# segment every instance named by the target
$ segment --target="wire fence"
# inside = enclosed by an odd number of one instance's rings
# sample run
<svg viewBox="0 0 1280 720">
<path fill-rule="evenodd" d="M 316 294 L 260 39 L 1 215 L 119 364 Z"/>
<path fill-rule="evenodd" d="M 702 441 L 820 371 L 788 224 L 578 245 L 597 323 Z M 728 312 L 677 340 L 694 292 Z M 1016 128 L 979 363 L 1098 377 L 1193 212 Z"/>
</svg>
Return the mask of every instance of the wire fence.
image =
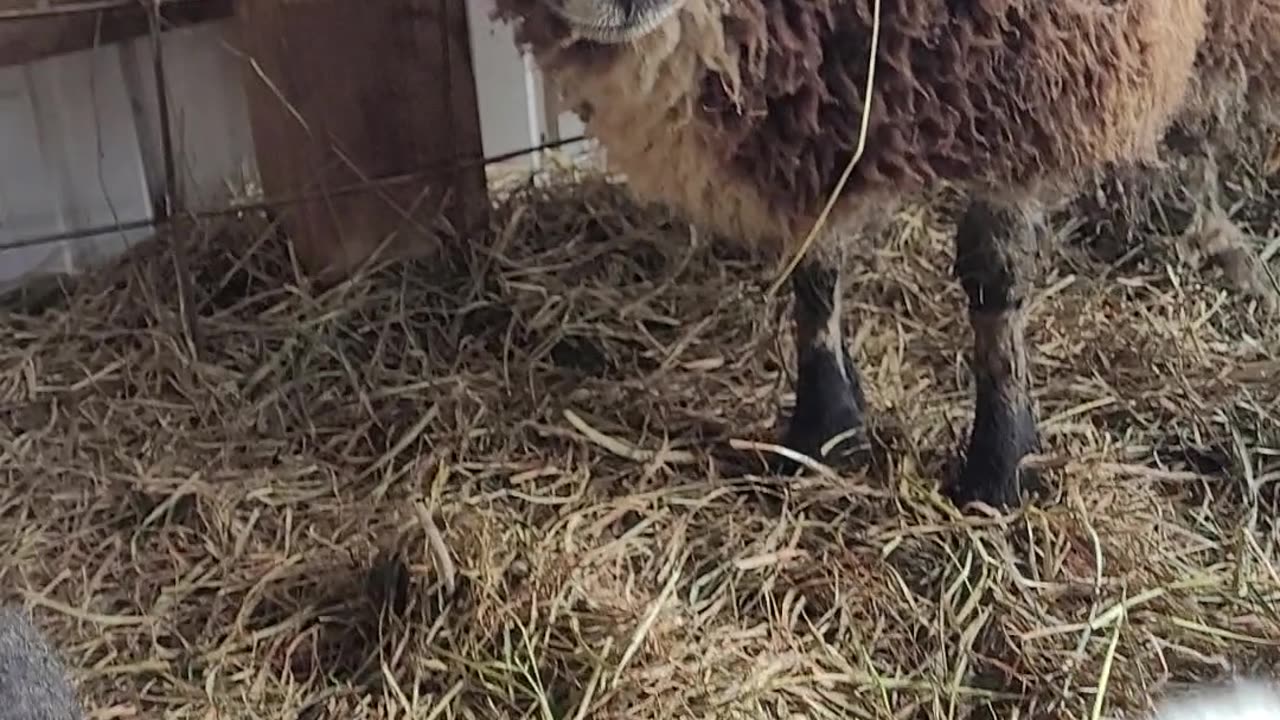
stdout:
<svg viewBox="0 0 1280 720">
<path fill-rule="evenodd" d="M 487 166 L 583 142 L 585 138 L 579 135 L 489 157 L 463 155 L 388 175 L 370 176 L 354 166 L 350 167 L 361 180 L 341 186 L 295 192 L 246 202 L 229 202 L 220 207 L 195 210 L 188 208 L 181 193 L 177 169 L 178 159 L 171 125 L 172 109 L 169 62 L 161 39 L 164 33 L 179 26 L 170 18 L 171 13 L 190 10 L 196 6 L 218 4 L 233 8 L 226 0 L 71 0 L 53 5 L 0 9 L 0 28 L 15 22 L 47 21 L 84 15 L 97 16 L 98 26 L 107 14 L 131 13 L 144 18 L 152 52 L 155 94 L 163 188 L 152 188 L 153 210 L 149 216 L 0 241 L 0 252 L 91 239 L 116 233 L 152 229 L 159 237 L 167 237 L 177 276 L 179 300 L 184 327 L 193 355 L 199 357 L 200 335 L 191 295 L 184 234 L 175 226 L 196 221 L 221 218 L 256 211 L 283 211 L 296 205 L 393 187 L 480 166 Z M 335 146 L 344 161 L 351 166 L 351 160 Z"/>
<path fill-rule="evenodd" d="M 300 192 L 247 202 L 230 203 L 220 208 L 181 211 L 185 217 L 192 220 L 214 220 L 249 212 L 278 210 L 314 201 L 351 195 L 376 189 L 411 183 L 457 170 L 493 165 L 586 142 L 586 136 L 578 135 L 492 156 L 460 157 L 454 161 L 428 164 L 404 173 L 373 177 L 369 179 L 320 191 Z M 163 229 L 165 223 L 158 213 L 149 217 L 39 235 L 0 243 L 0 251 L 55 244 L 60 242 L 87 239 L 110 234 L 150 228 Z"/>
</svg>

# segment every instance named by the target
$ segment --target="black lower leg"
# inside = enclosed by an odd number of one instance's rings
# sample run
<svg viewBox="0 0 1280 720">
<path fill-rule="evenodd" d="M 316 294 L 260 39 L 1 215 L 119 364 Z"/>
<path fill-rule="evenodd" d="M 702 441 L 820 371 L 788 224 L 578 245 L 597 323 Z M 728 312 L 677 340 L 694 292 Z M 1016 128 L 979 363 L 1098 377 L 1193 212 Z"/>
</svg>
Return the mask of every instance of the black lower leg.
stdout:
<svg viewBox="0 0 1280 720">
<path fill-rule="evenodd" d="M 796 407 L 784 440 L 785 445 L 818 460 L 823 459 L 822 447 L 837 436 L 844 436 L 831 454 L 861 440 L 850 436 L 849 430 L 861 429 L 865 402 L 856 368 L 845 346 L 841 324 L 841 294 L 838 268 L 832 263 L 811 259 L 797 268 L 793 277 L 795 336 L 797 355 Z"/>
<path fill-rule="evenodd" d="M 976 393 L 975 416 L 965 466 L 948 492 L 958 505 L 975 499 L 996 507 L 1020 505 L 1022 490 L 1034 490 L 1039 481 L 1035 474 L 1019 468 L 1020 461 L 1029 453 L 1039 452 L 1040 444 L 1031 396 L 1027 351 L 1024 334 L 1024 307 L 1037 225 L 1027 208 L 997 206 L 984 202 L 972 202 L 956 235 L 955 273 L 968 297 L 971 324 L 974 334 L 973 369 Z"/>
</svg>

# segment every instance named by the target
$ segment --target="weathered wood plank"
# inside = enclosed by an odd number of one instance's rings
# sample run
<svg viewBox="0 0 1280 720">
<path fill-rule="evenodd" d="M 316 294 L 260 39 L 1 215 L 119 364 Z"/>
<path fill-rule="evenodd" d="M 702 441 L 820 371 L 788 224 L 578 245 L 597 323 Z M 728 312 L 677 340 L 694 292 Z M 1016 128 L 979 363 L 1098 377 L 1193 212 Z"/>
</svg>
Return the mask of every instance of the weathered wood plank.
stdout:
<svg viewBox="0 0 1280 720">
<path fill-rule="evenodd" d="M 470 53 L 464 0 L 379 0 L 370 3 L 345 0 L 239 0 L 237 9 L 246 55 L 253 59 L 246 79 L 260 173 L 268 196 L 288 196 L 437 168 L 429 177 L 364 192 L 334 196 L 295 206 L 284 219 L 306 268 L 319 274 L 344 273 L 365 260 L 390 232 L 395 232 L 394 255 L 433 251 L 429 226 L 441 215 L 467 227 L 483 218 L 488 202 L 483 168 L 475 163 L 457 170 L 459 159 L 477 160 L 482 154 L 477 102 Z"/>
</svg>

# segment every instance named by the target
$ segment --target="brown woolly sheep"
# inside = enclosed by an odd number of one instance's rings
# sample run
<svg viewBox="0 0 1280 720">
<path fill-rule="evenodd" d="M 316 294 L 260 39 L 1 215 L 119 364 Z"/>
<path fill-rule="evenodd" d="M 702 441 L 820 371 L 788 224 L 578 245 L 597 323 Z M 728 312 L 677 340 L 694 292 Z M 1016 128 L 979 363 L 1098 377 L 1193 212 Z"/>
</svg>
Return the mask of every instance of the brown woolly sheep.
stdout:
<svg viewBox="0 0 1280 720">
<path fill-rule="evenodd" d="M 816 458 L 826 441 L 862 426 L 864 406 L 858 373 L 846 349 L 841 324 L 840 259 L 895 202 L 948 183 L 967 192 L 969 205 L 958 225 L 954 271 L 967 294 L 974 337 L 975 416 L 964 468 L 946 490 L 956 503 L 977 500 L 992 505 L 1016 505 L 1038 479 L 1019 462 L 1040 447 L 1024 335 L 1024 311 L 1045 205 L 1058 202 L 1104 165 L 1155 158 L 1162 135 L 1189 95 L 1195 62 L 1210 17 L 1203 0 L 498 0 L 498 17 L 515 21 L 518 42 L 528 47 L 637 193 L 669 204 L 704 226 L 790 257 L 817 219 L 865 136 L 865 151 L 848 177 L 820 240 L 791 275 L 798 367 L 796 407 L 783 443 Z M 868 73 L 874 67 L 870 112 L 864 113 Z"/>
</svg>

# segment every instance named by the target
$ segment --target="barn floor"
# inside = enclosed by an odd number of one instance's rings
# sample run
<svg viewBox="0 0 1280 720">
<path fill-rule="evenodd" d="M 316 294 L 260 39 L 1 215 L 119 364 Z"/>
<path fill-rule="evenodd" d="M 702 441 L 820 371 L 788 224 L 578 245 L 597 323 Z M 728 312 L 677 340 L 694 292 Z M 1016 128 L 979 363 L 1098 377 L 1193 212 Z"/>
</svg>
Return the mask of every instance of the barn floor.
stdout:
<svg viewBox="0 0 1280 720">
<path fill-rule="evenodd" d="M 1146 693 L 1234 672 L 1280 674 L 1280 532 L 1280 326 L 1224 291 L 1213 275 L 1180 265 L 1170 244 L 1111 271 L 1067 247 L 1053 257 L 1031 324 L 1053 499 L 1010 517 L 960 518 L 934 492 L 965 436 L 971 405 L 961 293 L 950 279 L 948 230 L 923 211 L 904 213 L 875 252 L 852 270 L 858 358 L 869 385 L 881 461 L 866 472 L 790 480 L 762 475 L 733 439 L 772 442 L 777 400 L 789 398 L 789 300 L 764 297 L 776 270 L 700 238 L 593 177 L 519 192 L 503 203 L 485 245 L 432 264 L 389 267 L 316 297 L 293 286 L 286 254 L 251 222 L 223 229 L 197 251 L 204 355 L 194 361 L 182 337 L 169 257 L 151 247 L 33 315 L 4 310 L 0 364 L 0 593 L 27 604 L 65 652 L 95 718 L 389 718 L 984 717 L 1089 717 L 1145 707 Z"/>
</svg>

